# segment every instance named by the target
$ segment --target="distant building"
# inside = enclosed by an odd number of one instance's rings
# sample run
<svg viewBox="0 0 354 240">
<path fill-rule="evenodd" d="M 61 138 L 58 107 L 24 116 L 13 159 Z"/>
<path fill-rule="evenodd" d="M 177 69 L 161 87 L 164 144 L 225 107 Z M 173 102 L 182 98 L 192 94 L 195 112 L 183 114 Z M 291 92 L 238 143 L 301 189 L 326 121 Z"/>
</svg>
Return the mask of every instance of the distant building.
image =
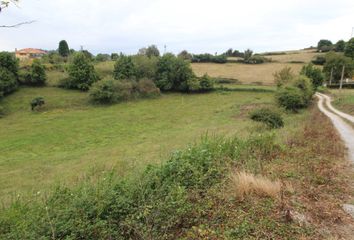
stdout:
<svg viewBox="0 0 354 240">
<path fill-rule="evenodd" d="M 43 50 L 39 49 L 29 48 L 24 48 L 26 49 L 17 50 L 17 49 L 15 50 L 16 58 L 21 59 L 19 60 L 31 59 L 40 58 L 44 55 L 48 53 L 47 52 Z"/>
</svg>

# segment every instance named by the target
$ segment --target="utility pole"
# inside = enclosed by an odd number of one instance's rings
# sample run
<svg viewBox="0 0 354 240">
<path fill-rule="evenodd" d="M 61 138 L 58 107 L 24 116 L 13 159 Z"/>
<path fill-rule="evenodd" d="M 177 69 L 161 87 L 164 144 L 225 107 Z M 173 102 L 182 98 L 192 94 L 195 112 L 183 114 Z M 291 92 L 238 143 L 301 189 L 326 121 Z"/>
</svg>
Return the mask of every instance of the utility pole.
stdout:
<svg viewBox="0 0 354 240">
<path fill-rule="evenodd" d="M 167 46 L 165 44 L 164 46 L 164 56 L 166 54 L 167 50 Z"/>
<path fill-rule="evenodd" d="M 331 69 L 330 82 L 330 87 L 332 85 L 333 75 L 333 66 Z"/>
<path fill-rule="evenodd" d="M 343 82 L 344 77 L 345 65 L 343 65 L 342 70 L 341 78 L 340 83 L 340 90 L 342 90 Z"/>
</svg>

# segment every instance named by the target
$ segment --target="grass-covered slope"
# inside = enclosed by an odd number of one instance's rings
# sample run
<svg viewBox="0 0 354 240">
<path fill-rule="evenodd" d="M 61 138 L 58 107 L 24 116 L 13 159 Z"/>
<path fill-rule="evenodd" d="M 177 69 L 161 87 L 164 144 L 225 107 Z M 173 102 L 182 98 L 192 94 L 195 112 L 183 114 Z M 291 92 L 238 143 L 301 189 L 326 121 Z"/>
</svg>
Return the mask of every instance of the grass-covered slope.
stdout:
<svg viewBox="0 0 354 240">
<path fill-rule="evenodd" d="M 33 197 L 15 200 L 10 206 L 3 209 L 0 214 L 0 239 L 7 239 L 322 239 L 326 237 L 343 237 L 339 227 L 351 222 L 338 205 L 338 194 L 345 200 L 349 195 L 346 165 L 343 161 L 344 149 L 329 122 L 315 110 L 301 128 L 297 128 L 297 133 L 283 143 L 277 143 L 274 133 L 265 133 L 242 140 L 237 137 L 226 138 L 206 137 L 198 144 L 194 144 L 184 150 L 175 152 L 163 165 L 151 165 L 140 175 L 129 179 L 120 177 L 113 172 L 107 173 L 98 178 L 87 178 L 78 185 L 73 187 L 59 186 L 47 194 L 39 192 Z M 281 189 L 270 195 L 263 194 L 272 186 L 272 181 L 264 181 L 263 186 L 256 189 L 249 185 L 250 190 L 240 195 L 238 189 L 245 187 L 246 182 L 234 182 L 230 176 L 241 171 L 262 175 L 272 180 L 281 179 Z M 304 215 L 305 222 L 300 222 L 294 217 L 295 213 Z"/>
<path fill-rule="evenodd" d="M 7 112 L 6 117 L 0 119 L 0 136 L 5 136 L 0 139 L 0 186 L 2 194 L 13 192 L 32 189 L 36 192 L 55 181 L 68 182 L 74 181 L 94 168 L 96 172 L 113 167 L 121 174 L 135 174 L 136 170 L 143 169 L 147 163 L 157 163 L 166 158 L 173 151 L 197 140 L 206 132 L 230 135 L 237 133 L 241 136 L 245 136 L 254 125 L 247 117 L 243 108 L 259 104 L 272 104 L 273 98 L 271 93 L 236 92 L 216 92 L 208 94 L 167 94 L 157 99 L 151 99 L 141 100 L 108 106 L 96 106 L 89 103 L 87 93 L 48 87 L 43 88 L 22 88 L 17 92 L 5 98 L 1 103 Z M 38 96 L 44 97 L 46 104 L 40 111 L 31 112 L 29 101 Z"/>
</svg>

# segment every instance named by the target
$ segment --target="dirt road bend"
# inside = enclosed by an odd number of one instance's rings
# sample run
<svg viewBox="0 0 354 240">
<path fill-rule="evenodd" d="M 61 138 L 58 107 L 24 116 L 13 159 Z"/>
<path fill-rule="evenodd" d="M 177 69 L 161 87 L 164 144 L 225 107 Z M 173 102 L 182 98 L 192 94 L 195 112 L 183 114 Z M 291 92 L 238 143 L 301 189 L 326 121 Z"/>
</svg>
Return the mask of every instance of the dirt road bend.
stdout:
<svg viewBox="0 0 354 240">
<path fill-rule="evenodd" d="M 329 96 L 319 93 L 315 93 L 319 100 L 318 103 L 318 107 L 322 113 L 324 113 L 332 122 L 335 127 L 339 133 L 346 146 L 348 150 L 348 157 L 354 164 L 354 129 L 352 125 L 350 123 L 354 123 L 354 117 L 348 114 L 342 112 L 334 108 L 331 103 L 331 99 Z"/>
</svg>

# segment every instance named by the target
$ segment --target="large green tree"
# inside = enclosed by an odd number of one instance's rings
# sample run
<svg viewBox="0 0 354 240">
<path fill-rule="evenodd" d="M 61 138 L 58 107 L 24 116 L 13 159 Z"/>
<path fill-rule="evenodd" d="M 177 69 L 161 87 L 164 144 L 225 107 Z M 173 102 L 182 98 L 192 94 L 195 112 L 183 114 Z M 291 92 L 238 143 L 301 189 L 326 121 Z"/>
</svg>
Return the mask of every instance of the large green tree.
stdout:
<svg viewBox="0 0 354 240">
<path fill-rule="evenodd" d="M 346 44 L 344 40 L 339 40 L 335 45 L 335 51 L 340 52 L 344 52 Z"/>
<path fill-rule="evenodd" d="M 345 56 L 352 58 L 353 60 L 354 58 L 354 38 L 351 38 L 346 45 L 345 50 L 345 54 L 344 52 Z"/>
<path fill-rule="evenodd" d="M 80 52 L 75 54 L 71 64 L 69 65 L 68 69 L 69 77 L 63 84 L 64 87 L 69 88 L 79 89 L 84 91 L 88 90 L 91 85 L 98 80 L 98 76 L 91 61 L 86 57 L 84 53 Z"/>
<path fill-rule="evenodd" d="M 303 67 L 300 73 L 301 74 L 307 76 L 311 81 L 314 88 L 316 89 L 321 86 L 323 85 L 324 79 L 324 75 L 321 70 L 321 69 L 316 67 L 311 63 L 308 64 L 304 66 Z"/>
<path fill-rule="evenodd" d="M 67 40 L 62 40 L 59 42 L 59 46 L 58 50 L 59 54 L 63 57 L 65 57 L 69 56 L 70 52 L 68 44 L 66 41 Z"/>
<path fill-rule="evenodd" d="M 326 54 L 326 61 L 323 68 L 323 71 L 326 75 L 327 79 L 329 79 L 331 75 L 332 69 L 333 71 L 333 78 L 333 82 L 338 82 L 341 78 L 341 77 L 343 66 L 345 67 L 344 77 L 346 78 L 350 78 L 353 76 L 354 66 L 354 61 L 350 58 L 334 52 L 330 52 Z"/>
<path fill-rule="evenodd" d="M 124 79 L 131 79 L 136 77 L 137 71 L 136 67 L 133 61 L 131 56 L 129 56 L 121 55 L 116 62 L 114 66 L 114 78 L 119 80 Z"/>
<path fill-rule="evenodd" d="M 0 52 L 0 97 L 1 97 L 12 92 L 17 89 L 18 83 L 18 62 L 14 55 L 10 53 L 6 52 Z"/>
<path fill-rule="evenodd" d="M 323 51 L 321 52 L 329 51 L 331 50 L 333 45 L 331 41 L 326 39 L 321 39 L 318 43 L 317 47 L 318 51 Z"/>
<path fill-rule="evenodd" d="M 156 56 L 154 57 L 159 57 L 160 55 L 160 53 L 156 45 L 153 45 L 149 46 L 146 50 L 146 55 L 149 57 Z"/>
<path fill-rule="evenodd" d="M 155 84 L 162 90 L 186 91 L 190 90 L 187 82 L 194 78 L 194 75 L 189 62 L 185 61 L 182 59 L 177 57 L 172 54 L 166 54 L 160 58 L 157 64 L 157 72 Z"/>
</svg>

